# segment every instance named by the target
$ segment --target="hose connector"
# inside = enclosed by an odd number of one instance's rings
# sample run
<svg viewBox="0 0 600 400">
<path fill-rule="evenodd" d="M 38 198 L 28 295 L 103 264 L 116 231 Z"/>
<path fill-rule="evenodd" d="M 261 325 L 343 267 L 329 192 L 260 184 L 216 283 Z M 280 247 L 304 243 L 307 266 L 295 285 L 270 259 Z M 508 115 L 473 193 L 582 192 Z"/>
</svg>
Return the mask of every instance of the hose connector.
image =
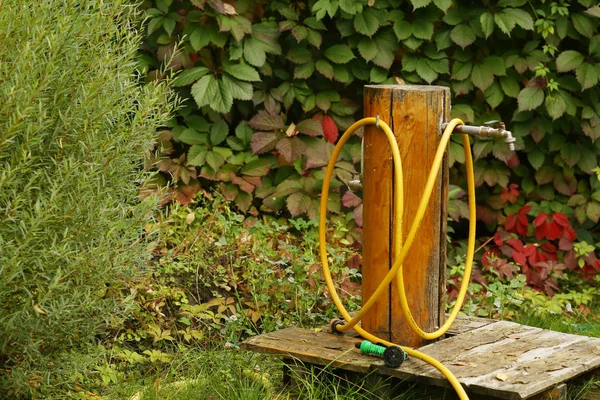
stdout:
<svg viewBox="0 0 600 400">
<path fill-rule="evenodd" d="M 460 133 L 485 138 L 498 138 L 503 140 L 508 146 L 510 151 L 515 151 L 514 143 L 516 140 L 510 131 L 506 130 L 503 122 L 497 121 L 490 121 L 481 126 L 458 125 L 454 128 L 453 133 Z M 441 128 L 444 129 L 449 124 L 444 123 Z"/>
<path fill-rule="evenodd" d="M 391 346 L 387 347 L 381 344 L 374 344 L 367 340 L 362 340 L 364 341 L 355 343 L 355 347 L 360 350 L 363 354 L 375 355 L 383 357 L 386 367 L 393 368 L 398 368 L 407 358 L 407 353 L 398 346 Z"/>
<path fill-rule="evenodd" d="M 329 325 L 332 332 L 335 333 L 342 334 L 342 332 L 337 329 L 338 326 L 342 326 L 345 325 L 345 320 L 344 320 L 340 318 L 335 318 L 331 320 Z"/>
</svg>

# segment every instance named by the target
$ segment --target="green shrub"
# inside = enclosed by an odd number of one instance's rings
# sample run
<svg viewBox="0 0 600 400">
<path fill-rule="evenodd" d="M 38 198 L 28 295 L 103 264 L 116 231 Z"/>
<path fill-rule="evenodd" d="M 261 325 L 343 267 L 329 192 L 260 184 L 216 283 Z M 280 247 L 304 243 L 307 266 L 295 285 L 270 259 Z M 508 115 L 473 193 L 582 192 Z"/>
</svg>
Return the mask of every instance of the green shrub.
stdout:
<svg viewBox="0 0 600 400">
<path fill-rule="evenodd" d="M 150 254 L 143 227 L 152 218 L 155 202 L 138 203 L 136 197 L 144 175 L 139 169 L 145 153 L 152 148 L 157 129 L 167 118 L 169 94 L 164 85 L 139 86 L 135 75 L 136 57 L 140 36 L 135 26 L 138 16 L 128 1 L 45 1 L 28 3 L 10 0 L 2 3 L 0 14 L 2 52 L 0 58 L 0 316 L 0 397 L 19 397 L 37 391 L 45 392 L 59 383 L 52 373 L 57 354 L 72 349 L 119 324 L 126 314 L 130 300 L 121 288 L 146 266 Z"/>
<path fill-rule="evenodd" d="M 476 2 L 465 0 L 329 0 L 290 1 L 148 0 L 148 36 L 144 52 L 150 76 L 156 76 L 155 69 L 181 39 L 184 46 L 173 67 L 179 74 L 174 82 L 189 101 L 162 135 L 161 154 L 155 159 L 163 177 L 177 183 L 172 192 L 179 202 L 188 203 L 200 187 L 215 186 L 242 211 L 316 215 L 322 171 L 340 131 L 361 116 L 363 85 L 384 83 L 437 84 L 452 88 L 453 115 L 478 125 L 488 120 L 504 120 L 516 136 L 517 153 L 512 155 L 501 141 L 477 140 L 474 145 L 479 218 L 490 235 L 499 230 L 511 231 L 526 244 L 546 245 L 551 254 L 538 256 L 565 266 L 570 274 L 596 275 L 600 269 L 593 246 L 582 266 L 576 265 L 576 246 L 583 241 L 591 245 L 600 239 L 593 229 L 600 219 L 600 185 L 595 175 L 600 153 L 600 42 L 599 25 L 600 9 L 593 0 L 508 0 Z M 361 222 L 361 200 L 347 191 L 344 184 L 357 175 L 358 143 L 354 140 L 338 162 L 330 208 L 331 212 L 353 209 L 358 226 Z M 552 272 L 533 261 L 521 265 L 530 285 L 554 293 L 557 284 L 542 282 Z M 459 142 L 450 142 L 450 166 L 465 162 Z M 451 168 L 451 183 L 465 187 L 463 169 Z M 569 236 L 560 243 L 555 217 L 566 226 L 568 218 Z M 466 205 L 459 202 L 453 218 L 466 217 Z"/>
</svg>

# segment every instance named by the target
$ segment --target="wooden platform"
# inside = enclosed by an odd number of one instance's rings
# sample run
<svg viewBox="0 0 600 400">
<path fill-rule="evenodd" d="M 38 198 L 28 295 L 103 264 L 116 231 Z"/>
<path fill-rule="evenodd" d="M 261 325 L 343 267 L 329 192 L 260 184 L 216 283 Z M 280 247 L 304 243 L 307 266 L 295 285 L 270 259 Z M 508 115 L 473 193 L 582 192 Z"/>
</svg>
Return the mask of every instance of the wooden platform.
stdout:
<svg viewBox="0 0 600 400">
<path fill-rule="evenodd" d="M 453 372 L 470 395 L 493 399 L 531 399 L 585 373 L 600 372 L 600 339 L 545 330 L 509 322 L 463 317 L 458 320 L 448 338 L 419 348 L 423 352 L 437 359 Z M 353 331 L 344 335 L 333 334 L 326 328 L 309 329 L 288 328 L 280 331 L 251 338 L 242 344 L 243 349 L 282 356 L 321 366 L 328 366 L 366 374 L 375 371 L 379 374 L 436 386 L 450 386 L 445 378 L 431 366 L 421 361 L 410 358 L 397 369 L 385 368 L 382 359 L 361 354 L 353 345 L 360 340 Z M 555 400 L 564 398 L 560 395 Z"/>
</svg>

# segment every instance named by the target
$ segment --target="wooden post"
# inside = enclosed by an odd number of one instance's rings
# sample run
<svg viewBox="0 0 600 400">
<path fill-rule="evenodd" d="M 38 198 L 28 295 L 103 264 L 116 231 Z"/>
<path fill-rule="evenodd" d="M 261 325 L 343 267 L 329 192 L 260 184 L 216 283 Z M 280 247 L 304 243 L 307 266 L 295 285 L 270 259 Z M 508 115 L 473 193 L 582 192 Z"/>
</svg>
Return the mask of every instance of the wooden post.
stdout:
<svg viewBox="0 0 600 400">
<path fill-rule="evenodd" d="M 400 149 L 404 179 L 404 238 L 413 222 L 441 135 L 441 124 L 449 119 L 450 93 L 448 88 L 432 86 L 384 85 L 369 85 L 364 88 L 364 117 L 377 117 L 388 123 L 393 131 Z M 417 237 L 404 263 L 404 278 L 409 305 L 416 322 L 426 331 L 434 331 L 444 322 L 445 301 L 447 170 L 447 157 L 442 167 L 426 213 L 417 233 Z M 393 209 L 393 168 L 391 154 L 386 137 L 378 128 L 370 126 L 365 128 L 364 144 L 363 201 L 363 246 L 362 293 L 363 303 L 367 301 L 390 268 L 393 260 L 391 228 Z M 410 347 L 424 346 L 425 341 L 412 332 L 401 311 L 395 282 L 362 319 L 362 327 L 381 338 Z"/>
</svg>

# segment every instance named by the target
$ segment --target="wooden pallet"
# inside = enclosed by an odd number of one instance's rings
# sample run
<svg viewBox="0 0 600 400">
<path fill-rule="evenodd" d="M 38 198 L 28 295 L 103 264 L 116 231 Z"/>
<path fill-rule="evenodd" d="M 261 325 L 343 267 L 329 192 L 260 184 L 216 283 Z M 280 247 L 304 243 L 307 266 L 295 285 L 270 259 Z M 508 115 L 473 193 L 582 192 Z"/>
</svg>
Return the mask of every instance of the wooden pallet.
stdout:
<svg viewBox="0 0 600 400">
<path fill-rule="evenodd" d="M 478 398 L 501 399 L 532 399 L 545 398 L 539 394 L 555 392 L 553 399 L 564 399 L 564 383 L 584 374 L 600 372 L 600 339 L 545 330 L 509 322 L 464 317 L 457 320 L 448 338 L 419 348 L 423 352 L 437 359 L 453 372 L 468 393 Z M 449 386 L 447 380 L 436 370 L 424 362 L 410 358 L 397 369 L 386 368 L 381 359 L 361 354 L 353 345 L 359 340 L 354 332 L 343 334 L 332 334 L 327 328 L 307 329 L 290 328 L 251 338 L 242 344 L 243 349 L 282 356 L 318 366 L 328 366 L 366 375 L 374 371 L 382 375 L 437 386 Z"/>
</svg>

